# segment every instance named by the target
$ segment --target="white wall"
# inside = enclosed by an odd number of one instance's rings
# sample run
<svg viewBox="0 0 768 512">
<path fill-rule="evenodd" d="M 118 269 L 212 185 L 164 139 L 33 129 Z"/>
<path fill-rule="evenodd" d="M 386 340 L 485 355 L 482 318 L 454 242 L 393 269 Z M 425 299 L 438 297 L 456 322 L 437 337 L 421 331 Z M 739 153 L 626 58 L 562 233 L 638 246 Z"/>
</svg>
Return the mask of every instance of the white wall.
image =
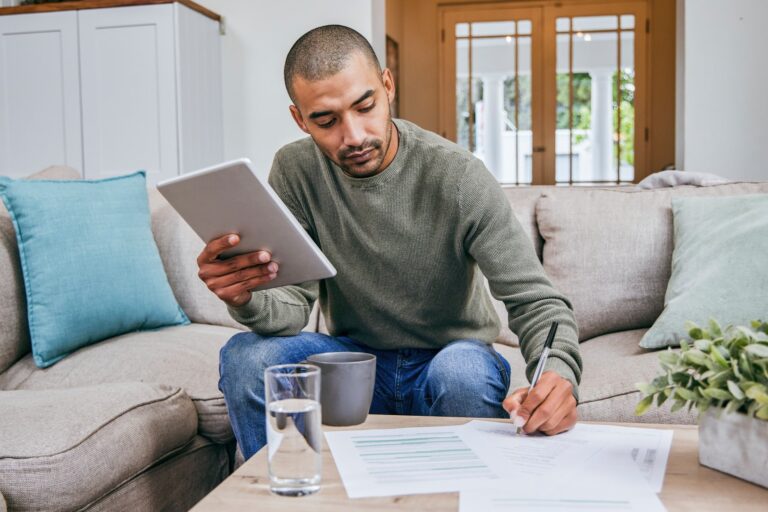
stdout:
<svg viewBox="0 0 768 512">
<path fill-rule="evenodd" d="M 384 56 L 385 40 L 384 0 L 196 0 L 225 18 L 226 34 L 222 40 L 222 56 L 225 158 L 250 157 L 259 173 L 266 176 L 275 153 L 282 145 L 305 136 L 295 125 L 289 113 L 290 100 L 284 88 L 283 67 L 285 56 L 296 39 L 312 28 L 327 24 L 340 24 L 352 27 L 371 40 L 381 62 Z"/>
<path fill-rule="evenodd" d="M 684 0 L 683 83 L 683 160 L 680 167 L 688 171 L 709 172 L 734 179 L 753 180 L 768 180 L 768 92 L 765 86 L 768 82 L 768 62 L 764 56 L 768 45 L 768 30 L 764 27 L 768 16 L 768 0 Z"/>
</svg>

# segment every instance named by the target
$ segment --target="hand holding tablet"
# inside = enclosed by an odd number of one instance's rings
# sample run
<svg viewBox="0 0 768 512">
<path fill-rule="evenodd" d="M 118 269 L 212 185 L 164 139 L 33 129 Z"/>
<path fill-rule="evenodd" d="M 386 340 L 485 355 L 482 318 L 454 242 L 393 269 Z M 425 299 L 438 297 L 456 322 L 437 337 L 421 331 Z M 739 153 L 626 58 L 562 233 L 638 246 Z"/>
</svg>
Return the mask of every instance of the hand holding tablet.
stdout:
<svg viewBox="0 0 768 512">
<path fill-rule="evenodd" d="M 250 299 L 250 291 L 259 290 L 333 277 L 337 271 L 270 186 L 253 172 L 249 160 L 242 159 L 221 164 L 160 182 L 157 187 L 160 192 L 206 244 L 198 258 L 199 276 L 218 297 L 232 306 L 244 305 Z"/>
<path fill-rule="evenodd" d="M 265 251 L 257 251 L 236 256 L 226 260 L 219 260 L 219 256 L 225 251 L 237 246 L 240 242 L 240 237 L 234 233 L 213 240 L 207 244 L 197 259 L 199 270 L 198 276 L 203 280 L 207 287 L 223 301 L 234 307 L 242 306 L 249 301 L 252 290 L 271 281 L 276 278 L 279 267 L 277 263 L 271 260 L 271 254 Z"/>
</svg>

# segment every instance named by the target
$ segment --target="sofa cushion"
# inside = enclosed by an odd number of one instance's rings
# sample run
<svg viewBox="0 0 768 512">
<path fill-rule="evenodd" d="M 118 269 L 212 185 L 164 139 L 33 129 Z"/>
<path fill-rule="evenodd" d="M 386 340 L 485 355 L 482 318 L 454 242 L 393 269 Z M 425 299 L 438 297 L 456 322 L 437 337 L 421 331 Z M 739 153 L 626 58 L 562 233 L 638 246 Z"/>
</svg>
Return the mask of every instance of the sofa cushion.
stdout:
<svg viewBox="0 0 768 512">
<path fill-rule="evenodd" d="M 648 382 L 661 373 L 658 357 L 659 351 L 648 351 L 641 348 L 637 344 L 647 329 L 638 329 L 609 334 L 585 341 L 579 346 L 583 364 L 582 378 L 579 388 L 579 416 L 581 420 L 590 421 L 656 422 L 661 423 L 695 423 L 696 415 L 683 410 L 671 414 L 666 406 L 661 409 L 652 409 L 645 415 L 640 417 L 634 416 L 634 408 L 642 397 L 635 384 L 642 382 Z M 528 385 L 525 375 L 525 364 L 519 349 L 495 345 L 496 350 L 509 361 L 512 370 L 510 391 Z"/>
<path fill-rule="evenodd" d="M 152 229 L 165 267 L 169 282 L 180 305 L 192 322 L 224 326 L 240 329 L 247 329 L 229 316 L 226 304 L 208 289 L 198 275 L 197 257 L 204 247 L 204 243 L 157 190 L 152 189 L 149 193 L 149 200 L 152 219 Z M 317 332 L 318 312 L 316 303 L 304 330 Z"/>
<path fill-rule="evenodd" d="M 22 356 L 30 351 L 30 347 L 26 313 L 26 301 L 18 254 L 15 232 L 11 219 L 2 201 L 0 201 L 0 323 L 2 327 L 0 331 L 0 372 L 5 370 Z M 28 179 L 80 179 L 79 173 L 72 168 L 61 166 L 53 166 L 28 177 Z"/>
<path fill-rule="evenodd" d="M 705 187 L 682 187 L 645 191 L 634 189 L 548 189 L 537 203 L 536 216 L 540 233 L 544 239 L 543 258 L 544 268 L 555 286 L 571 300 L 582 340 L 610 332 L 649 327 L 661 313 L 670 272 L 673 238 L 671 199 L 678 196 L 717 196 L 768 193 L 768 182 L 730 184 Z"/>
<path fill-rule="evenodd" d="M 175 326 L 156 331 L 136 332 L 120 336 L 80 349 L 50 368 L 38 369 L 30 356 L 24 357 L 0 376 L 0 389 L 15 390 L 40 390 L 87 386 L 112 382 L 135 381 L 164 384 L 182 388 L 192 400 L 198 412 L 199 420 L 198 429 L 200 434 L 220 443 L 229 442 L 233 437 L 223 396 L 218 388 L 219 371 L 218 367 L 220 347 L 232 336 L 240 331 L 229 328 L 200 324 L 193 324 L 186 326 Z"/>
<path fill-rule="evenodd" d="M 681 340 L 688 338 L 687 321 L 705 326 L 712 317 L 724 325 L 750 325 L 751 321 L 762 319 L 768 315 L 768 210 L 768 194 L 733 197 L 703 198 L 673 198 L 674 226 L 674 246 L 671 277 L 666 291 L 664 311 L 641 340 L 641 346 L 645 348 L 660 348 L 668 346 L 679 346 Z"/>
<path fill-rule="evenodd" d="M 195 436 L 197 421 L 194 406 L 180 388 L 134 382 L 77 388 L 40 391 L 13 391 L 0 393 L 0 486 L 11 510 L 76 510 L 88 504 L 167 456 L 183 449 Z"/>
<path fill-rule="evenodd" d="M 129 481 L 115 489 L 87 508 L 87 512 L 102 512 L 125 511 L 135 512 L 172 511 L 188 511 L 228 476 L 230 466 L 229 447 L 214 443 L 201 436 L 197 436 L 180 452 L 141 473 Z"/>
<path fill-rule="evenodd" d="M 127 332 L 190 322 L 177 304 L 169 285 L 152 235 L 144 172 L 140 171 L 129 175 L 90 181 L 18 180 L 0 177 L 0 194 L 13 220 L 25 286 L 30 337 L 34 360 L 40 368 L 52 365 L 77 348 Z"/>
</svg>

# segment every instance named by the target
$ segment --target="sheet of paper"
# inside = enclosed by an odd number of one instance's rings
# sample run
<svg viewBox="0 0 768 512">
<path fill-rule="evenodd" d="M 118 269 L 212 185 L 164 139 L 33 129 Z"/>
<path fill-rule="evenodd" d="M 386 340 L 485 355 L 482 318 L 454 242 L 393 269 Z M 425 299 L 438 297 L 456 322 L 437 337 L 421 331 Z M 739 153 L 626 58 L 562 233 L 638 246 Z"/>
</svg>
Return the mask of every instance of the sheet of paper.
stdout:
<svg viewBox="0 0 768 512">
<path fill-rule="evenodd" d="M 533 476 L 553 478 L 565 477 L 589 487 L 594 482 L 609 482 L 613 485 L 631 488 L 644 483 L 656 492 L 660 492 L 672 438 L 672 431 L 668 430 L 577 424 L 571 431 L 551 437 L 536 435 L 516 435 L 512 424 L 486 421 L 473 421 L 466 424 L 460 434 L 466 443 L 496 472 L 505 478 L 524 479 Z"/>
<path fill-rule="evenodd" d="M 458 433 L 462 426 L 448 427 L 414 428 L 326 432 L 326 438 L 345 487 L 350 498 L 428 493 L 453 492 L 476 485 L 485 485 L 498 479 L 498 475 L 491 470 L 464 441 Z"/>
<path fill-rule="evenodd" d="M 655 493 L 649 489 L 627 489 L 602 487 L 589 489 L 547 485 L 523 486 L 516 482 L 512 482 L 507 486 L 497 485 L 491 488 L 461 491 L 459 512 L 496 512 L 519 511 L 556 512 L 590 511 L 611 512 L 665 512 L 665 508 Z"/>
<path fill-rule="evenodd" d="M 664 429 L 625 427 L 603 425 L 579 424 L 581 433 L 597 438 L 606 443 L 612 443 L 622 446 L 631 446 L 630 454 L 640 470 L 655 492 L 661 492 L 662 488 L 673 437 L 673 431 Z"/>
</svg>

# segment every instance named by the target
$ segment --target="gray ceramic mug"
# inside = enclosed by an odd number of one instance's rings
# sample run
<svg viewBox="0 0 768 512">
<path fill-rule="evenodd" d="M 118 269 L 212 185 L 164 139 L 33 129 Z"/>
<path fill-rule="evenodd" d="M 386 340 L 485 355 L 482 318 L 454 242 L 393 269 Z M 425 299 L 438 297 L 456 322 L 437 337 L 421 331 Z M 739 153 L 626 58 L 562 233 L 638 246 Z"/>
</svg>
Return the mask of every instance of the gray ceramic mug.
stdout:
<svg viewBox="0 0 768 512">
<path fill-rule="evenodd" d="M 312 355 L 305 361 L 321 368 L 321 393 L 320 400 L 322 408 L 322 423 L 331 426 L 345 426 L 361 424 L 365 421 L 371 405 L 376 375 L 376 356 L 371 354 L 356 352 L 329 352 Z"/>
</svg>

